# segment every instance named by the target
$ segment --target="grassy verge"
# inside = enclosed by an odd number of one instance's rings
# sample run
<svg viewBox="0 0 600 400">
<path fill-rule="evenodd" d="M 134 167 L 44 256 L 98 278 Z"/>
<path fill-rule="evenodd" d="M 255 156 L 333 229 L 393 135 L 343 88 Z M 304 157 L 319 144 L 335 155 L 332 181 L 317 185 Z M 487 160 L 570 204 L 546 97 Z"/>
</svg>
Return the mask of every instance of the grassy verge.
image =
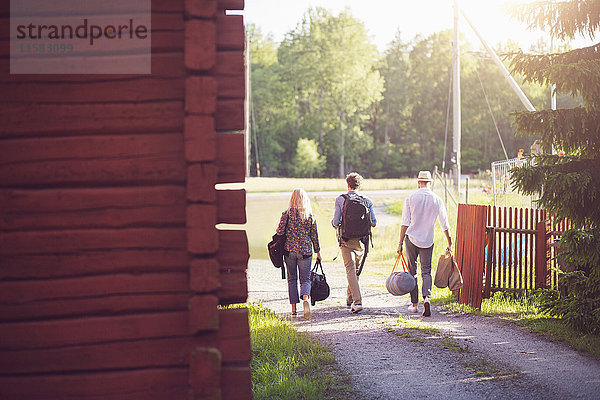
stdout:
<svg viewBox="0 0 600 400">
<path fill-rule="evenodd" d="M 269 399 L 323 399 L 327 400 L 352 398 L 354 393 L 350 387 L 349 378 L 346 374 L 337 368 L 334 358 L 329 349 L 312 339 L 308 335 L 297 332 L 289 322 L 280 319 L 271 311 L 257 304 L 248 304 L 252 347 L 252 379 L 254 400 Z"/>
<path fill-rule="evenodd" d="M 595 358 L 600 359 L 600 335 L 585 334 L 572 328 L 558 318 L 550 316 L 540 311 L 537 304 L 537 298 L 535 294 L 527 294 L 517 295 L 500 292 L 495 293 L 488 299 L 483 299 L 481 310 L 477 310 L 457 302 L 453 295 L 447 289 L 435 291 L 439 294 L 432 299 L 433 303 L 440 304 L 453 311 L 463 313 L 469 313 L 495 317 L 513 322 L 528 329 L 533 332 L 553 341 L 562 343 L 576 350 L 581 351 Z"/>
</svg>

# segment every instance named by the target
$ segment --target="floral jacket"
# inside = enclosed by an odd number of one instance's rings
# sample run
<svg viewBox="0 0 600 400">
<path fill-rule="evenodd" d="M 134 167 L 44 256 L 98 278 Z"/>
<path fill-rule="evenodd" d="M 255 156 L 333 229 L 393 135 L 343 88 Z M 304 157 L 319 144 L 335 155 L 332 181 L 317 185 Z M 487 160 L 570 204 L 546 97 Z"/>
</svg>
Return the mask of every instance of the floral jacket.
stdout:
<svg viewBox="0 0 600 400">
<path fill-rule="evenodd" d="M 313 214 L 306 220 L 304 221 L 296 209 L 283 211 L 276 233 L 280 235 L 286 234 L 287 238 L 284 249 L 286 251 L 307 256 L 312 255 L 312 248 L 316 252 L 320 251 L 316 220 Z"/>
</svg>

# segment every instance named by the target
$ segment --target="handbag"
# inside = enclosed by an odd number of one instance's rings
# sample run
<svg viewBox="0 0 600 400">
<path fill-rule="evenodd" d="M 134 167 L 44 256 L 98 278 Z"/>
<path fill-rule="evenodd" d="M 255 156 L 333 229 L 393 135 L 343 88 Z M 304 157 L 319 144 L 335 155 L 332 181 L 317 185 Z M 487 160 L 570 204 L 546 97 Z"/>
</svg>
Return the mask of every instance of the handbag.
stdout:
<svg viewBox="0 0 600 400">
<path fill-rule="evenodd" d="M 287 238 L 285 233 L 287 229 L 287 224 L 289 219 L 289 215 L 284 229 L 284 235 L 277 235 L 277 233 L 272 236 L 272 240 L 267 244 L 267 247 L 270 259 L 275 268 L 281 268 L 282 279 L 286 278 L 285 272 L 284 257 L 285 249 L 284 249 Z"/>
<path fill-rule="evenodd" d="M 327 282 L 320 259 L 317 259 L 314 266 L 311 271 L 310 277 L 311 287 L 310 295 L 311 303 L 314 307 L 316 301 L 320 301 L 324 300 L 328 298 L 330 293 L 330 288 Z M 320 267 L 321 273 L 318 272 Z"/>
<path fill-rule="evenodd" d="M 436 287 L 441 288 L 447 287 L 452 291 L 459 290 L 463 285 L 463 281 L 462 276 L 455 260 L 451 252 L 449 251 L 439 257 L 434 283 Z"/>
<path fill-rule="evenodd" d="M 401 252 L 396 259 L 392 271 L 386 281 L 386 287 L 389 293 L 396 296 L 406 295 L 416 288 L 416 279 L 409 272 L 407 264 L 403 254 Z M 404 271 L 394 272 L 397 266 L 400 260 Z"/>
</svg>

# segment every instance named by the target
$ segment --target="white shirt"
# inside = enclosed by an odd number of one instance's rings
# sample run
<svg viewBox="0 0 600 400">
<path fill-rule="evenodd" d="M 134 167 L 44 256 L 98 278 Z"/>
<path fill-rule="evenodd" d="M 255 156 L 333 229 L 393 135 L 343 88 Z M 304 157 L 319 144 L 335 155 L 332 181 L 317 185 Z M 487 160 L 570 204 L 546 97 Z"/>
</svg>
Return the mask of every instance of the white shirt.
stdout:
<svg viewBox="0 0 600 400">
<path fill-rule="evenodd" d="M 434 243 L 434 228 L 436 219 L 438 219 L 443 231 L 449 230 L 449 226 L 446 209 L 441 198 L 434 193 L 428 188 L 421 188 L 407 197 L 404 202 L 401 225 L 408 226 L 406 233 L 412 243 L 420 248 L 430 248 Z"/>
</svg>

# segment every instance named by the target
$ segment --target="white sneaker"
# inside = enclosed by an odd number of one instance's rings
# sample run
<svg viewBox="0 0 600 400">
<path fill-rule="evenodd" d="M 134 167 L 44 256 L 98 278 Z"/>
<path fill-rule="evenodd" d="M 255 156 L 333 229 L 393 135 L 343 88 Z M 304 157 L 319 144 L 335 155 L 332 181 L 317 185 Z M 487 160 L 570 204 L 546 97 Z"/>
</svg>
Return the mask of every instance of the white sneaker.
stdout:
<svg viewBox="0 0 600 400">
<path fill-rule="evenodd" d="M 355 304 L 355 302 L 352 306 L 351 311 L 351 313 L 357 313 L 363 310 L 363 306 L 360 304 Z"/>
<path fill-rule="evenodd" d="M 309 303 L 307 299 L 304 299 L 303 302 L 303 315 L 305 320 L 311 319 L 310 318 L 311 314 L 310 307 Z"/>
<path fill-rule="evenodd" d="M 410 313 L 418 313 L 418 309 L 417 306 L 413 306 L 412 303 L 410 306 L 409 304 L 408 311 Z"/>
</svg>

